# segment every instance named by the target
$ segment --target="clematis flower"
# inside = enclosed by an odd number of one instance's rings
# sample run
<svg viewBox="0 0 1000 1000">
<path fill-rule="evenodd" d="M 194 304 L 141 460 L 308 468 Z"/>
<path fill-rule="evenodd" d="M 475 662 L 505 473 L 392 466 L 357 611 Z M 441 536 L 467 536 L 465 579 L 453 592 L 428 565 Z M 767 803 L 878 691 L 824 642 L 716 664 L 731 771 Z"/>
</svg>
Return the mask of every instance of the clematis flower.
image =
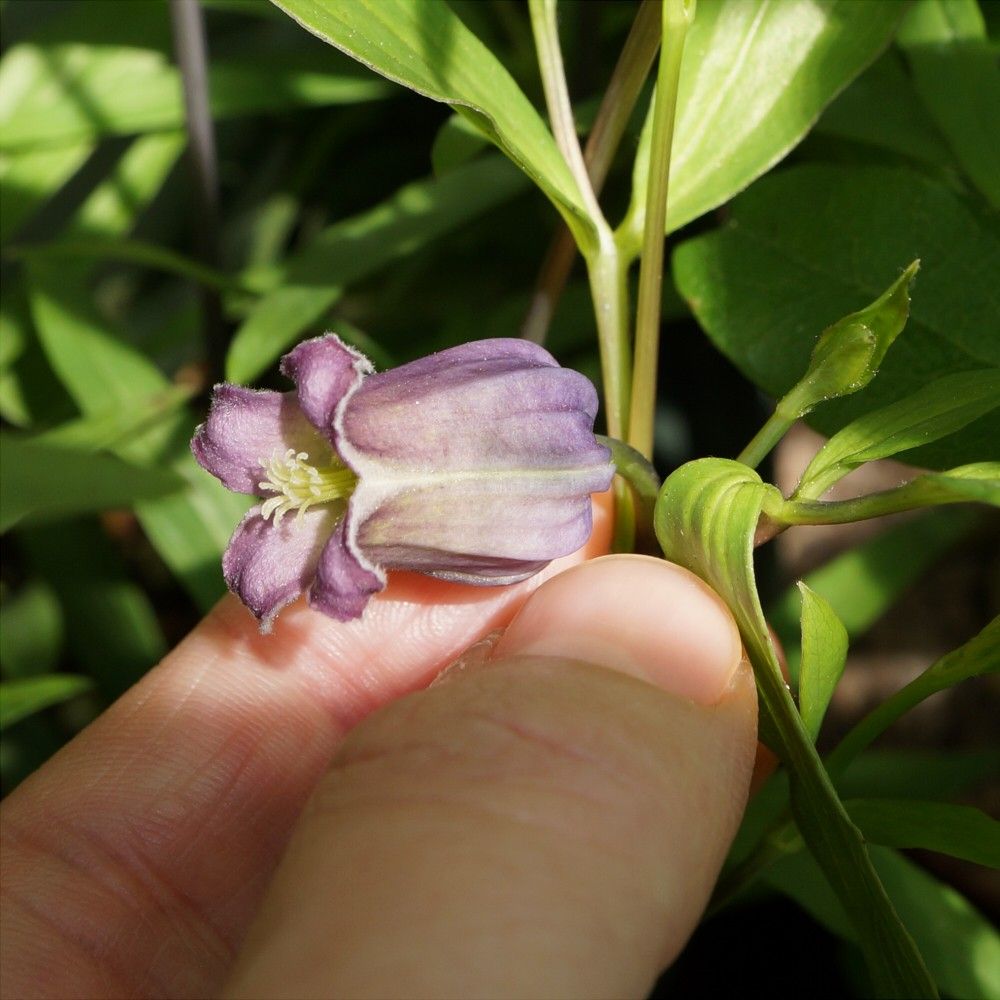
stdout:
<svg viewBox="0 0 1000 1000">
<path fill-rule="evenodd" d="M 191 447 L 198 462 L 231 490 L 261 497 L 237 527 L 222 560 L 226 582 L 268 631 L 278 611 L 305 591 L 313 607 L 340 621 L 360 617 L 370 597 L 385 587 L 387 569 L 407 569 L 445 579 L 479 585 L 507 585 L 535 574 L 553 559 L 582 547 L 591 533 L 591 494 L 609 488 L 613 473 L 609 450 L 596 441 L 592 429 L 597 407 L 596 391 L 583 375 L 560 367 L 547 351 L 524 340 L 494 339 L 458 346 L 377 375 L 363 355 L 330 334 L 300 344 L 282 359 L 281 370 L 297 387 L 291 392 L 258 391 L 225 383 L 216 387 L 207 420 L 196 431 Z"/>
</svg>

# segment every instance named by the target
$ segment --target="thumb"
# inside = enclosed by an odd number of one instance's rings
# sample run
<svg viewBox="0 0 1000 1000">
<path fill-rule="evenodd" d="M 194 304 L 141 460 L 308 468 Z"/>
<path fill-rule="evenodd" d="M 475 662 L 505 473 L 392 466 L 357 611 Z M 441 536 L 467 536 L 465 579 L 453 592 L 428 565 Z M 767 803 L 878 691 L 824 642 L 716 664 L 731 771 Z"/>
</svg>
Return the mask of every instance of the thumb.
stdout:
<svg viewBox="0 0 1000 1000">
<path fill-rule="evenodd" d="M 641 997 L 682 948 L 700 916 L 743 812 L 755 749 L 755 690 L 734 623 L 719 599 L 687 571 L 655 559 L 619 555 L 583 564 L 547 582 L 529 599 L 488 660 L 448 674 L 445 682 L 395 702 L 364 722 L 349 736 L 307 807 L 230 981 L 229 997 Z"/>
</svg>

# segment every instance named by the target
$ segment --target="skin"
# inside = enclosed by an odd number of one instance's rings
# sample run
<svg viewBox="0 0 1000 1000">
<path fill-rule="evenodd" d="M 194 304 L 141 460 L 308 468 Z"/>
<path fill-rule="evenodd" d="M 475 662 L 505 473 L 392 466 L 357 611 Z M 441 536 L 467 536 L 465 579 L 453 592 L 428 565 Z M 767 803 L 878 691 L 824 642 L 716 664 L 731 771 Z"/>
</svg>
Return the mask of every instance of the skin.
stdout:
<svg viewBox="0 0 1000 1000">
<path fill-rule="evenodd" d="M 639 555 L 580 561 L 608 545 L 609 520 L 604 506 L 588 550 L 553 566 L 546 579 L 498 589 L 465 588 L 400 574 L 361 621 L 341 626 L 298 604 L 284 611 L 271 637 L 260 637 L 244 608 L 227 598 L 156 668 L 7 799 L 2 808 L 1 990 L 4 996 L 337 997 L 640 996 L 680 950 L 698 920 L 742 813 L 755 754 L 755 692 L 732 619 L 716 597 L 686 571 Z"/>
</svg>

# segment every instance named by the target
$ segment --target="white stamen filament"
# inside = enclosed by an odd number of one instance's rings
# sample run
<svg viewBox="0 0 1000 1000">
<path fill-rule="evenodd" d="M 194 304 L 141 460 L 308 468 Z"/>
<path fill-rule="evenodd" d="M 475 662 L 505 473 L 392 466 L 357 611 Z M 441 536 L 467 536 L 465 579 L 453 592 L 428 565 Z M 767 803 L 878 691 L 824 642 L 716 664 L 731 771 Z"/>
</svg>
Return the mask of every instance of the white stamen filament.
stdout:
<svg viewBox="0 0 1000 1000">
<path fill-rule="evenodd" d="M 283 457 L 273 456 L 258 462 L 266 474 L 267 479 L 257 484 L 261 490 L 276 493 L 262 504 L 261 515 L 266 520 L 273 514 L 276 526 L 284 515 L 293 510 L 298 510 L 297 519 L 301 519 L 308 508 L 316 504 L 324 503 L 349 497 L 356 482 L 356 476 L 352 471 L 338 463 L 318 468 L 308 463 L 309 454 L 289 448 Z"/>
</svg>

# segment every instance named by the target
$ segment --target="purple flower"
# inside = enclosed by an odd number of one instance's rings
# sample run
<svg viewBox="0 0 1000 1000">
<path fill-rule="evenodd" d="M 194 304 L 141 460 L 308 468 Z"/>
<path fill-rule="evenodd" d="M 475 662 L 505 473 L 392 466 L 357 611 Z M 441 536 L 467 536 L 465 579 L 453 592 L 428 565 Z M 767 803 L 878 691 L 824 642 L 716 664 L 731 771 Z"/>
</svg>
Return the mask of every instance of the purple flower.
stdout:
<svg viewBox="0 0 1000 1000">
<path fill-rule="evenodd" d="M 371 596 L 386 586 L 386 569 L 408 569 L 454 581 L 483 585 L 509 584 L 532 576 L 553 559 L 582 547 L 591 533 L 591 493 L 608 489 L 613 473 L 609 450 L 596 442 L 592 429 L 597 407 L 596 391 L 586 377 L 560 366 L 543 348 L 519 339 L 486 340 L 449 349 L 378 375 L 367 359 L 332 334 L 301 343 L 281 360 L 281 372 L 295 382 L 295 392 L 257 391 L 225 383 L 216 387 L 207 421 L 196 430 L 191 447 L 198 462 L 231 490 L 263 498 L 238 525 L 222 560 L 226 582 L 268 630 L 280 609 L 306 591 L 312 606 L 341 621 L 359 617 Z"/>
</svg>

